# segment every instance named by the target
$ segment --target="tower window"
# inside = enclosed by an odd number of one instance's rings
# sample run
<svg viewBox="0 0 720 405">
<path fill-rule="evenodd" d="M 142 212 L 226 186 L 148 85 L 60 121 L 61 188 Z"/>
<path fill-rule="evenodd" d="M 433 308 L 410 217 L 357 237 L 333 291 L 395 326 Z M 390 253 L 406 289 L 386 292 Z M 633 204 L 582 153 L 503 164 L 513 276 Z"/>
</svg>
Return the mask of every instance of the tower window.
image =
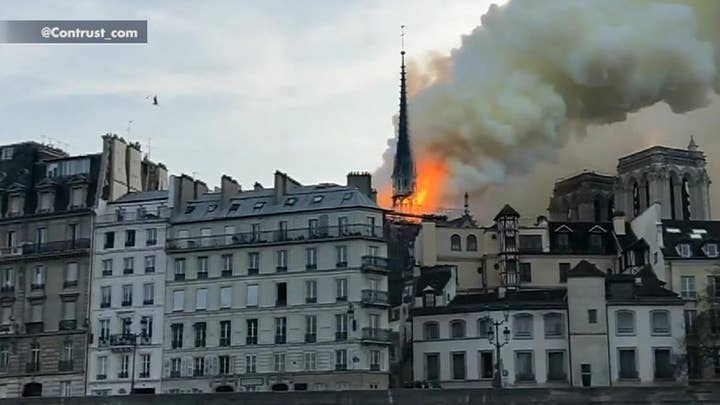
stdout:
<svg viewBox="0 0 720 405">
<path fill-rule="evenodd" d="M 454 233 L 451 237 L 450 242 L 452 252 L 453 251 L 460 251 L 462 250 L 461 245 L 461 239 L 459 235 L 455 234 Z"/>
<path fill-rule="evenodd" d="M 690 202 L 691 204 L 690 197 L 689 182 L 687 178 L 683 178 L 682 182 L 681 195 L 681 199 L 683 219 L 688 220 L 691 218 L 691 211 Z"/>
<path fill-rule="evenodd" d="M 639 186 L 637 182 L 636 181 L 633 185 L 632 195 L 633 197 L 633 212 L 634 216 L 639 216 L 641 207 L 640 202 L 640 193 Z"/>
</svg>

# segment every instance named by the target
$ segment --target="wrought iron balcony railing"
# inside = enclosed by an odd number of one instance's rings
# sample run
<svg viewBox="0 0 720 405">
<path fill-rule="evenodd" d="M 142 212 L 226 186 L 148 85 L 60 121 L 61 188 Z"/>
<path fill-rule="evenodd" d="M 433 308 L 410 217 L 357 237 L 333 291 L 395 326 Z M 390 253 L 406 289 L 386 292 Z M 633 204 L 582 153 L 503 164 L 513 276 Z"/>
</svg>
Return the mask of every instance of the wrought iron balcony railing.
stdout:
<svg viewBox="0 0 720 405">
<path fill-rule="evenodd" d="M 134 210 L 122 210 L 115 213 L 100 215 L 96 217 L 96 223 L 99 224 L 126 223 L 137 222 L 146 222 L 155 219 L 166 219 L 170 217 L 171 211 L 170 209 L 165 207 L 153 210 L 142 209 Z"/>
<path fill-rule="evenodd" d="M 60 254 L 73 253 L 78 250 L 90 249 L 90 238 L 81 238 L 77 239 L 56 241 L 41 243 L 25 243 L 27 244 L 17 246 L 0 248 L 0 259 L 3 259 L 7 257 L 20 256 L 40 255 L 47 254 Z"/>
<path fill-rule="evenodd" d="M 367 272 L 384 273 L 388 273 L 389 269 L 389 259 L 383 257 L 373 256 L 363 256 L 362 259 L 361 270 Z"/>
<path fill-rule="evenodd" d="M 366 327 L 362 329 L 362 340 L 367 341 L 384 342 L 389 344 L 391 341 L 391 329 L 386 329 Z"/>
<path fill-rule="evenodd" d="M 382 291 L 369 289 L 365 289 L 361 291 L 361 303 L 365 305 L 370 305 L 387 306 L 389 303 L 388 298 L 388 294 L 386 291 Z"/>
<path fill-rule="evenodd" d="M 59 330 L 73 330 L 77 328 L 77 321 L 75 320 L 61 320 L 59 323 Z"/>
</svg>

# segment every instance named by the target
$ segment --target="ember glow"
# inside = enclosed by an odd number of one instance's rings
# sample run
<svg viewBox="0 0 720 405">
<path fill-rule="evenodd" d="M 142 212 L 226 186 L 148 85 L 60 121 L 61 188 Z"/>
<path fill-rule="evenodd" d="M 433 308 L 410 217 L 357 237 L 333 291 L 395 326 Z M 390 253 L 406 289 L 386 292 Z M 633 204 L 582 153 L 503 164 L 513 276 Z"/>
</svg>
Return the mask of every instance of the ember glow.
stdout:
<svg viewBox="0 0 720 405">
<path fill-rule="evenodd" d="M 442 201 L 442 197 L 445 193 L 449 176 L 446 164 L 442 161 L 433 157 L 421 156 L 416 167 L 417 174 L 416 181 L 416 192 L 411 198 L 411 202 L 401 207 L 395 208 L 399 211 L 414 214 L 434 214 L 440 206 Z M 388 184 L 378 192 L 378 201 L 381 206 L 392 209 L 392 185 Z"/>
</svg>

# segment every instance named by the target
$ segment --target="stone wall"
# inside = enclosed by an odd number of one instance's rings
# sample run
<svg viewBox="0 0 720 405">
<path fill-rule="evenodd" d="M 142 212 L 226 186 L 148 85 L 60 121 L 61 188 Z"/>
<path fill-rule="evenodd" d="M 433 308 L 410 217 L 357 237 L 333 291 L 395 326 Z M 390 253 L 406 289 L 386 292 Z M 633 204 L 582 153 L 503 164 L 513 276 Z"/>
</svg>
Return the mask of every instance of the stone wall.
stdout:
<svg viewBox="0 0 720 405">
<path fill-rule="evenodd" d="M 24 398 L 0 400 L 0 405 L 138 405 L 158 404 L 191 405 L 202 403 L 217 405 L 241 404 L 246 405 L 262 405 L 283 403 L 287 405 L 438 405 L 504 404 L 511 405 L 538 404 L 585 404 L 589 403 L 636 404 L 651 404 L 716 403 L 720 402 L 720 388 L 704 390 L 691 388 L 667 388 L 650 387 L 646 388 L 551 389 L 473 390 L 411 390 L 367 391 L 264 393 L 195 394 L 179 395 L 145 395 L 109 397 L 45 398 Z"/>
</svg>

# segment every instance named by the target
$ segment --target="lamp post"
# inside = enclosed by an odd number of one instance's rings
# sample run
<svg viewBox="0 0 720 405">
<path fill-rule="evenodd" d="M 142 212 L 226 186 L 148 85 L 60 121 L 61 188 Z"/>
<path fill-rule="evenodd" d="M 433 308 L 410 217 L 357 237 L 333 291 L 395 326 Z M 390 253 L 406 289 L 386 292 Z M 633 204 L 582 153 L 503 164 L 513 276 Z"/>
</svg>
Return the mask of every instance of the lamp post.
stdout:
<svg viewBox="0 0 720 405">
<path fill-rule="evenodd" d="M 501 348 L 509 343 L 510 330 L 506 325 L 502 331 L 503 339 L 501 343 L 500 332 L 500 326 L 501 326 L 508 322 L 509 316 L 509 309 L 506 308 L 503 312 L 503 320 L 497 321 L 492 318 L 488 318 L 491 324 L 488 333 L 488 341 L 495 347 L 496 355 L 495 369 L 493 377 L 492 386 L 496 388 L 502 388 L 502 379 Z"/>
<path fill-rule="evenodd" d="M 137 333 L 131 333 L 133 346 L 132 355 L 132 363 L 131 378 L 130 395 L 134 394 L 135 373 L 136 355 L 136 351 L 138 343 L 138 338 L 143 339 L 147 336 L 147 320 L 143 318 L 141 321 L 141 332 Z"/>
</svg>

